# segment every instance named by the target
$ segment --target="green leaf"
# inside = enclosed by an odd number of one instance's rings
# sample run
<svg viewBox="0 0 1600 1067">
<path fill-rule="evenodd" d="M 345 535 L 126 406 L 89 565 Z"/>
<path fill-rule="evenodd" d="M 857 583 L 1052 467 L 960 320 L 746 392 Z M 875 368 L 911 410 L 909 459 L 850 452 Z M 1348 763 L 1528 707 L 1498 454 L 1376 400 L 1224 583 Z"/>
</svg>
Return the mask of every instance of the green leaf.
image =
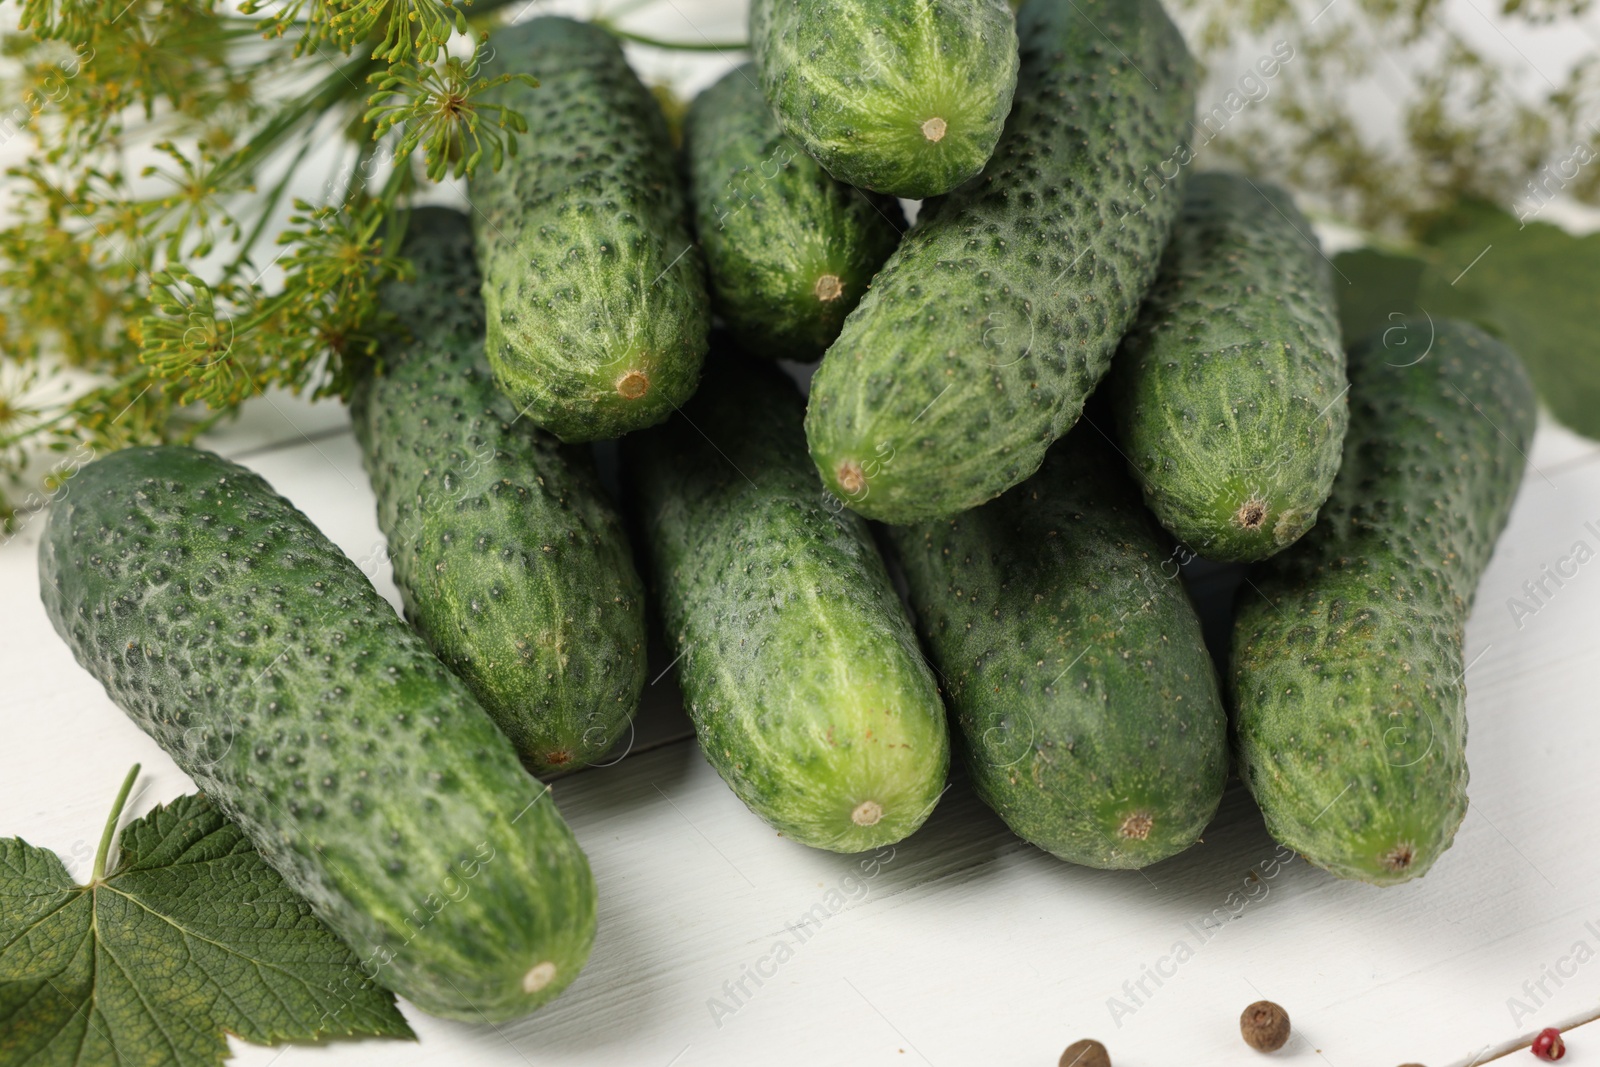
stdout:
<svg viewBox="0 0 1600 1067">
<path fill-rule="evenodd" d="M 14 838 L 0 840 L 0 1063 L 28 1067 L 142 1064 L 187 1067 L 220 1064 L 228 1056 L 224 1031 L 261 1044 L 346 1035 L 414 1036 L 388 993 L 362 974 L 356 958 L 263 860 L 238 829 L 204 796 L 190 794 L 126 826 L 119 838 L 120 859 L 109 875 L 76 886 L 58 856 Z"/>
<path fill-rule="evenodd" d="M 1345 344 L 1349 346 L 1370 334 L 1393 325 L 1400 317 L 1414 313 L 1416 297 L 1425 263 L 1421 260 L 1368 248 L 1338 254 L 1334 260 L 1338 279 L 1335 284 L 1342 335 Z"/>
<path fill-rule="evenodd" d="M 1577 238 L 1548 223 L 1521 220 L 1493 205 L 1467 202 L 1438 217 L 1423 233 L 1425 260 L 1368 248 L 1340 254 L 1334 263 L 1347 280 L 1337 286 L 1344 339 L 1348 344 L 1376 330 L 1394 328 L 1403 315 L 1427 319 L 1458 318 L 1472 321 L 1506 341 L 1521 356 L 1545 405 L 1558 420 L 1586 436 L 1600 438 L 1600 318 L 1594 306 L 1595 279 L 1600 279 L 1600 234 Z"/>
<path fill-rule="evenodd" d="M 1486 205 L 1465 205 L 1433 225 L 1426 236 L 1437 254 L 1423 277 L 1417 301 L 1435 313 L 1471 319 L 1502 338 L 1520 354 L 1544 403 L 1558 420 L 1586 436 L 1600 438 L 1600 319 L 1594 303 L 1596 280 L 1600 278 L 1600 234 L 1577 238 L 1552 225 L 1535 221 L 1524 224 L 1505 211 Z"/>
</svg>

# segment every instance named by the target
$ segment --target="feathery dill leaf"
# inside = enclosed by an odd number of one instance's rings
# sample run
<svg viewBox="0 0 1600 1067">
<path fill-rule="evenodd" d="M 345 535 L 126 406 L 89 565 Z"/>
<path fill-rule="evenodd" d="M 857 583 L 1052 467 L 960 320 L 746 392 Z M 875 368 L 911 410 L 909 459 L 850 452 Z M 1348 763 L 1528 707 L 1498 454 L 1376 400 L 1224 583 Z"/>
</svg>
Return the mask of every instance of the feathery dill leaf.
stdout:
<svg viewBox="0 0 1600 1067">
<path fill-rule="evenodd" d="M 6 170 L 9 224 L 0 230 L 0 358 L 21 372 L 0 378 L 0 488 L 24 470 L 30 452 L 82 443 L 97 449 L 191 437 L 267 387 L 345 395 L 382 329 L 376 288 L 410 269 L 397 255 L 406 198 L 422 180 L 465 177 L 480 165 L 499 166 L 526 125 L 518 114 L 476 100 L 493 81 L 477 77 L 477 62 L 491 15 L 509 0 L 480 0 L 470 21 L 462 5 L 429 0 L 250 0 L 238 14 L 205 0 L 16 0 L 20 29 L 2 39 L 18 104 L 0 115 L 0 136 L 25 135 L 32 143 L 26 162 Z M 285 227 L 279 209 L 299 166 L 333 130 L 342 133 L 342 163 L 331 169 L 320 203 L 297 201 Z M 74 388 L 53 390 L 44 409 L 31 400 L 45 379 Z M 0 521 L 10 518 L 10 504 L 0 491 Z M 268 287 L 269 267 L 282 279 Z"/>
<path fill-rule="evenodd" d="M 1196 130 L 1203 166 L 1240 168 L 1291 187 L 1321 214 L 1391 238 L 1421 236 L 1432 220 L 1464 201 L 1488 201 L 1508 207 L 1538 191 L 1579 145 L 1600 151 L 1600 56 L 1593 49 L 1564 69 L 1547 57 L 1531 58 L 1502 34 L 1484 35 L 1483 12 L 1466 12 L 1434 0 L 1175 0 L 1175 13 L 1210 75 L 1210 91 L 1202 93 Z M 1509 29 L 1594 36 L 1581 20 L 1592 0 L 1501 0 L 1495 6 Z M 1600 206 L 1600 168 L 1587 167 L 1554 183 L 1580 203 Z M 1259 51 L 1276 41 L 1293 48 L 1293 58 L 1273 77 L 1262 77 L 1253 65 Z M 1211 122 L 1207 112 L 1229 88 L 1240 94 L 1248 116 Z M 1394 110 L 1394 130 L 1367 120 L 1375 94 Z"/>
</svg>

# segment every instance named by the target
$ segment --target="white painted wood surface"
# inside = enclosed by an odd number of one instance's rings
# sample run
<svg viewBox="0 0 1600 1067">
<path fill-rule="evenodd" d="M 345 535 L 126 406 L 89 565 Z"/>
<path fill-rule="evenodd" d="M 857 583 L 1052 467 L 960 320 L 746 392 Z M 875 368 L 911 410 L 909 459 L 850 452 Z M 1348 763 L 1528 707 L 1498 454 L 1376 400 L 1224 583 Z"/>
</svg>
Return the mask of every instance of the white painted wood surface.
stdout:
<svg viewBox="0 0 1600 1067">
<path fill-rule="evenodd" d="M 737 801 L 688 741 L 669 675 L 651 688 L 634 750 L 614 765 L 560 779 L 554 794 L 592 859 L 601 890 L 600 935 L 589 967 L 564 996 L 535 1017 L 499 1028 L 440 1022 L 407 1010 L 422 1040 L 265 1049 L 237 1043 L 240 1063 L 599 1065 L 1052 1064 L 1064 1045 L 1085 1034 L 1107 1041 L 1119 1067 L 1256 1062 L 1237 1036 L 1238 1011 L 1260 996 L 1285 1004 L 1300 1036 L 1278 1059 L 1342 1067 L 1415 1061 L 1433 1067 L 1481 1062 L 1547 1025 L 1567 1026 L 1600 1015 L 1600 962 L 1571 958 L 1579 941 L 1600 952 L 1600 792 L 1595 629 L 1600 620 L 1600 562 L 1585 566 L 1518 627 L 1506 601 L 1581 540 L 1599 549 L 1600 447 L 1544 425 L 1511 524 L 1486 577 L 1468 632 L 1473 805 L 1455 845 L 1422 881 L 1384 890 L 1341 882 L 1277 851 L 1248 797 L 1235 784 L 1201 845 L 1143 872 L 1098 872 L 1066 865 L 1016 840 L 958 778 L 923 831 L 874 858 L 819 854 L 779 837 Z M 0 554 L 0 831 L 57 851 L 83 876 L 109 801 L 130 762 L 146 766 L 129 818 L 193 785 L 105 696 L 54 635 L 39 603 L 34 552 L 43 517 L 35 517 Z M 339 409 L 275 397 L 209 443 L 263 474 L 312 518 L 395 599 L 357 450 Z M 1573 1064 L 1600 1059 L 1600 1026 L 1573 1037 Z M 276 446 L 262 445 L 262 424 L 282 426 Z"/>
<path fill-rule="evenodd" d="M 240 1065 L 444 1065 L 694 1067 L 721 1065 L 1051 1065 L 1067 1043 L 1087 1035 L 1106 1041 L 1118 1067 L 1258 1063 L 1238 1037 L 1239 1010 L 1262 996 L 1286 1005 L 1297 1036 L 1275 1061 L 1344 1067 L 1409 1063 L 1465 1067 L 1510 1051 L 1543 1026 L 1567 1027 L 1600 1015 L 1600 707 L 1600 561 L 1587 564 L 1519 625 L 1506 602 L 1581 540 L 1600 550 L 1600 446 L 1544 424 L 1512 522 L 1487 574 L 1467 633 L 1472 807 L 1454 846 L 1423 881 L 1385 890 L 1341 882 L 1279 852 L 1236 782 L 1201 845 L 1143 872 L 1098 872 L 1066 865 L 1016 840 L 958 777 L 923 831 L 876 856 L 842 857 L 812 851 L 778 837 L 735 799 L 694 748 L 669 675 L 650 687 L 632 751 L 614 765 L 559 780 L 554 795 L 590 855 L 601 890 L 599 937 L 588 969 L 559 1001 L 528 1020 L 492 1028 L 433 1020 L 406 1007 L 419 1043 L 372 1041 L 266 1049 L 234 1041 Z M 34 553 L 43 518 L 33 516 L 0 552 L 0 833 L 55 850 L 83 877 L 110 800 L 129 763 L 146 767 L 127 819 L 194 786 L 103 694 L 53 633 L 38 600 Z M 303 509 L 395 599 L 368 488 L 342 408 L 277 395 L 260 399 L 207 443 L 259 471 Z M 737 2 L 675 0 L 635 25 L 667 37 L 729 39 L 742 33 Z M 734 60 L 638 54 L 650 72 L 698 89 Z M 1600 1024 L 1570 1035 L 1569 1064 L 1600 1063 Z M 1226 595 L 1226 574 L 1196 584 L 1210 601 Z"/>
</svg>

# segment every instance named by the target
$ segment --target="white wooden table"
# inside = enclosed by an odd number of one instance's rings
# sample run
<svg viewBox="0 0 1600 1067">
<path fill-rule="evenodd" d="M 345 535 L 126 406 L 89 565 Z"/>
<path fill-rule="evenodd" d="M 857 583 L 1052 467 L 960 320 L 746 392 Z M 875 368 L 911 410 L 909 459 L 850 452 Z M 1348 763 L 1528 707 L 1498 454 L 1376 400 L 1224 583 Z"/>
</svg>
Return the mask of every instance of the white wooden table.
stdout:
<svg viewBox="0 0 1600 1067">
<path fill-rule="evenodd" d="M 1341 882 L 1277 850 L 1247 795 L 1235 783 L 1201 845 L 1143 872 L 1100 872 L 1066 865 L 1015 839 L 958 778 L 922 831 L 876 856 L 844 857 L 813 851 L 780 837 L 742 806 L 696 751 L 668 674 L 650 688 L 632 751 L 613 765 L 560 779 L 554 794 L 591 858 L 601 891 L 600 930 L 590 965 L 562 998 L 530 1019 L 496 1028 L 441 1022 L 407 1009 L 421 1043 L 374 1041 L 269 1050 L 237 1043 L 240 1063 L 595 1065 L 1053 1064 L 1062 1047 L 1084 1035 L 1107 1042 L 1119 1067 L 1256 1062 L 1237 1034 L 1237 1013 L 1261 996 L 1285 1005 L 1298 1035 L 1279 1060 L 1349 1067 L 1415 1062 L 1437 1067 L 1483 1062 L 1547 1025 L 1565 1027 L 1600 1016 L 1600 962 L 1569 958 L 1579 941 L 1600 952 L 1600 725 L 1595 628 L 1600 621 L 1600 562 L 1586 566 L 1518 628 L 1505 602 L 1580 539 L 1600 548 L 1600 446 L 1544 425 L 1512 521 L 1485 579 L 1467 634 L 1472 807 L 1454 846 L 1423 880 L 1387 890 Z M 81 878 L 117 784 L 132 761 L 146 767 L 129 818 L 194 786 L 108 699 L 54 634 L 38 601 L 35 553 L 42 515 L 0 551 L 0 832 L 58 851 Z M 397 599 L 380 548 L 372 500 L 342 408 L 276 397 L 252 402 L 243 420 L 207 442 L 264 474 Z M 1569 1063 L 1600 1062 L 1600 1025 L 1574 1037 Z"/>
<path fill-rule="evenodd" d="M 1600 561 L 1585 566 L 1533 615 L 1514 620 L 1506 601 L 1580 540 L 1600 546 L 1600 446 L 1545 424 L 1509 528 L 1486 577 L 1467 633 L 1472 807 L 1454 845 L 1424 880 L 1384 890 L 1339 881 L 1279 852 L 1237 782 L 1201 845 L 1143 872 L 1099 872 L 1066 865 L 1015 839 L 958 778 L 922 831 L 874 857 L 841 857 L 809 850 L 780 837 L 742 806 L 698 754 L 669 674 L 650 687 L 631 751 L 613 765 L 560 779 L 554 794 L 591 858 L 601 891 L 600 932 L 589 967 L 558 1001 L 528 1020 L 493 1028 L 442 1022 L 406 1008 L 420 1043 L 377 1041 L 266 1049 L 234 1042 L 241 1065 L 694 1065 L 1053 1065 L 1064 1046 L 1084 1035 L 1105 1040 L 1118 1067 L 1258 1063 L 1238 1037 L 1238 1012 L 1263 996 L 1286 1006 L 1297 1028 L 1279 1062 L 1375 1067 L 1405 1062 L 1464 1067 L 1507 1053 L 1545 1025 L 1566 1028 L 1600 1015 L 1600 648 Z M 0 555 L 0 831 L 57 851 L 84 878 L 106 810 L 129 764 L 146 767 L 127 819 L 194 786 L 105 696 L 55 636 L 38 601 L 35 551 L 43 520 L 33 516 Z M 257 470 L 305 511 L 396 600 L 367 484 L 342 407 L 274 396 L 251 401 L 242 419 L 206 442 Z M 680 0 L 644 31 L 685 37 L 682 21 L 718 40 L 741 35 L 738 3 Z M 651 67 L 695 89 L 728 64 L 655 55 Z M 1573 1034 L 1567 1063 L 1600 1063 L 1600 1025 Z M 1225 574 L 1196 585 L 1211 611 L 1227 595 Z"/>
</svg>

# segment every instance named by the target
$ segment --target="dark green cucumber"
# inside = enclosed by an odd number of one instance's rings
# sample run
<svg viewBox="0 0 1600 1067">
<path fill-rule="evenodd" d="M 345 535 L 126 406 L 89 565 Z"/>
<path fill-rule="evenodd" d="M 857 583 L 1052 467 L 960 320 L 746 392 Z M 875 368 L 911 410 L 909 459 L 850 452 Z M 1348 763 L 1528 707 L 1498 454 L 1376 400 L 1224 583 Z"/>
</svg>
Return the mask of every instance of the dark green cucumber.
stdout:
<svg viewBox="0 0 1600 1067">
<path fill-rule="evenodd" d="M 378 513 L 407 615 L 442 661 L 462 678 L 529 764 L 539 772 L 579 768 L 601 757 L 628 727 L 643 685 L 646 665 L 643 590 L 621 522 L 607 501 L 586 448 L 565 445 L 529 424 L 493 383 L 483 357 L 484 323 L 469 220 L 454 209 L 424 208 L 412 212 L 403 252 L 416 266 L 416 281 L 389 285 L 382 301 L 406 332 L 382 351 L 383 372 L 363 380 L 352 399 L 353 422 L 378 501 Z"/>
<path fill-rule="evenodd" d="M 1286 192 L 1270 184 L 1226 173 L 1205 173 L 1189 181 L 1183 210 L 1154 285 L 1132 330 L 1124 339 L 1108 383 L 1116 408 L 1121 445 L 1153 512 L 1175 537 L 1203 556 L 1240 562 L 1265 558 L 1292 544 L 1311 527 L 1338 471 L 1347 419 L 1345 361 L 1329 267 L 1310 226 Z"/>
<path fill-rule="evenodd" d="M 803 451 L 800 395 L 775 367 L 729 361 L 713 366 L 705 386 L 684 413 L 661 428 L 625 441 L 625 457 L 654 563 L 653 582 L 698 740 L 708 760 L 749 807 L 786 835 L 813 847 L 853 853 L 902 839 L 927 819 L 945 784 L 949 741 L 937 688 L 866 525 L 846 510 L 830 507 Z"/>
<path fill-rule="evenodd" d="M 485 97 L 521 112 L 529 125 L 517 152 L 498 172 L 480 167 L 469 185 L 487 315 L 487 353 L 497 380 L 530 420 L 569 442 L 611 438 L 661 421 L 694 392 L 706 350 L 709 313 L 700 254 L 689 239 L 685 203 L 661 109 L 626 62 L 613 36 L 598 27 L 557 17 L 541 17 L 497 31 L 484 76 L 523 72 L 539 79 L 539 89 L 515 82 L 493 90 Z"/>
<path fill-rule="evenodd" d="M 118 451 L 80 470 L 68 495 L 53 506 L 40 549 L 41 595 L 53 626 L 109 694 L 245 832 L 261 853 L 363 961 L 370 976 L 432 1014 L 474 1021 L 515 1019 L 552 998 L 574 979 L 588 955 L 595 929 L 595 890 L 587 861 L 543 786 L 524 771 L 514 750 L 461 682 L 435 658 L 347 557 L 258 475 L 209 453 L 179 446 Z"/>
<path fill-rule="evenodd" d="M 697 97 L 689 111 L 686 136 L 691 192 L 715 304 L 735 339 L 747 352 L 805 361 L 819 359 L 900 239 L 904 216 L 895 199 L 862 192 L 832 179 L 775 121 L 749 65 L 735 69 Z"/>
<path fill-rule="evenodd" d="M 1276 839 L 1341 877 L 1388 885 L 1423 875 L 1450 844 L 1466 810 L 1463 627 L 1474 595 L 1521 480 L 1537 407 L 1531 385 L 1517 355 L 1470 324 L 1413 320 L 1395 325 L 1349 351 L 1350 421 L 1341 470 L 1317 525 L 1296 546 L 1257 567 L 1236 611 L 1231 682 L 1241 772 Z"/>
<path fill-rule="evenodd" d="M 1140 868 L 1181 851 L 1197 839 L 1221 802 L 1228 762 L 1227 723 L 1211 661 L 1165 536 L 1144 509 L 1116 454 L 1093 427 L 1082 426 L 1053 448 L 1038 473 L 1002 498 L 949 520 L 889 529 L 908 583 L 918 628 L 944 683 L 954 714 L 956 739 L 977 792 L 1019 836 L 1065 860 L 1101 868 Z"/>
<path fill-rule="evenodd" d="M 1194 93 L 1194 66 L 1179 34 L 1156 0 L 1031 0 L 1020 12 L 1021 73 L 1007 129 L 982 177 L 926 208 L 828 351 L 813 381 L 806 428 L 811 454 L 829 488 L 865 516 L 896 524 L 948 517 L 992 498 L 1035 472 L 1050 444 L 1073 425 L 1152 281 L 1179 207 Z"/>
<path fill-rule="evenodd" d="M 750 34 L 762 87 L 784 129 L 836 178 L 863 189 L 915 199 L 943 194 L 979 172 L 989 158 L 1005 124 L 1017 78 L 1017 30 L 1007 0 L 751 0 Z"/>
</svg>

